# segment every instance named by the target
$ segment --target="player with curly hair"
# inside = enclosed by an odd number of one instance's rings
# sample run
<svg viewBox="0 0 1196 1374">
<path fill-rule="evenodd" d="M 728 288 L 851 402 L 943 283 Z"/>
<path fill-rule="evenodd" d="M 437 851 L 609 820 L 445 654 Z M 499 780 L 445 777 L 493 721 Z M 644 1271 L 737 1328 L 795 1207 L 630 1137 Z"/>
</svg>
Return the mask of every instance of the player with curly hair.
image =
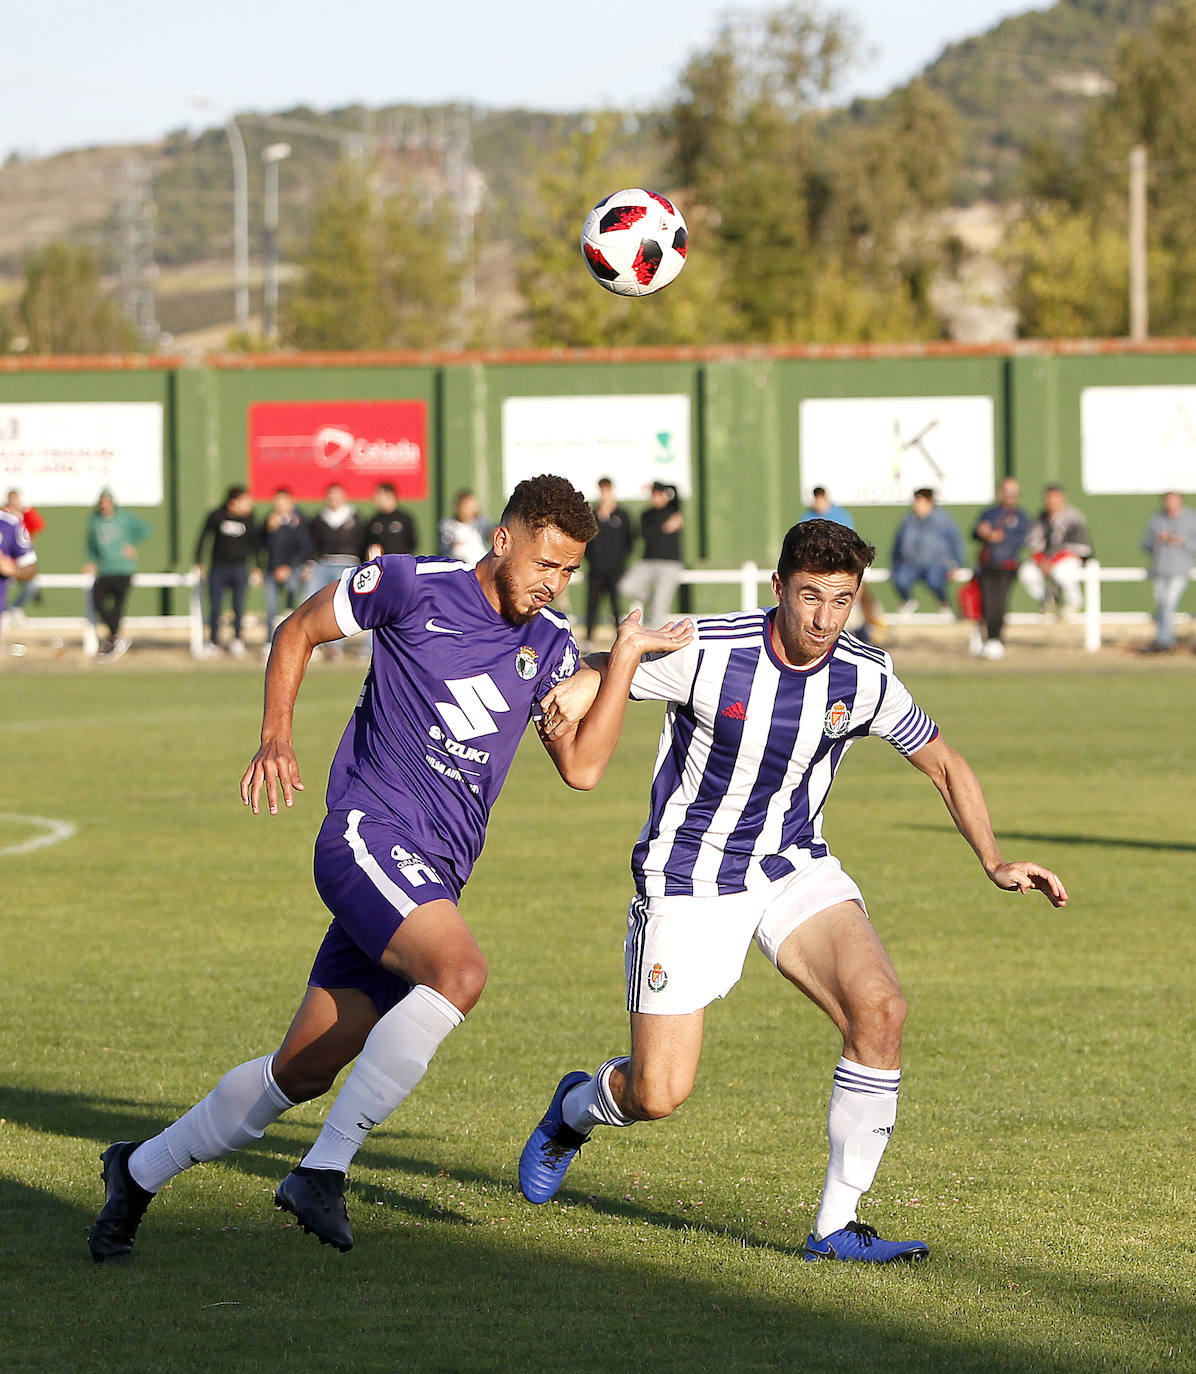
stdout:
<svg viewBox="0 0 1196 1374">
<path fill-rule="evenodd" d="M 548 608 L 576 571 L 597 524 L 584 497 L 562 478 L 544 475 L 517 485 L 477 568 L 443 558 L 385 554 L 351 569 L 292 613 L 275 635 L 267 667 L 261 745 L 241 780 L 241 800 L 257 815 L 263 790 L 272 815 L 304 789 L 291 737 L 296 696 L 315 647 L 367 629 L 374 632 L 374 656 L 357 706 L 332 761 L 327 791 L 327 815 L 315 844 L 315 887 L 334 918 L 311 969 L 305 996 L 278 1049 L 236 1066 L 188 1113 L 148 1141 L 115 1143 L 102 1154 L 106 1201 L 88 1239 L 96 1262 L 126 1260 L 148 1202 L 166 1182 L 193 1164 L 219 1158 L 254 1141 L 290 1107 L 328 1092 L 341 1068 L 355 1061 L 311 1149 L 277 1189 L 276 1202 L 323 1242 L 348 1251 L 353 1241 L 343 1194 L 347 1167 L 373 1127 L 387 1118 L 416 1086 L 441 1042 L 477 1003 L 486 981 L 487 964 L 457 905 L 484 841 L 488 818 L 529 719 L 537 719 L 542 741 L 567 785 L 594 787 L 617 743 L 633 674 L 645 653 L 672 650 L 687 643 L 693 629 L 685 622 L 649 632 L 633 614 L 620 625 L 606 682 L 581 722 L 554 689 L 574 672 L 579 656 L 567 620 Z"/>
</svg>

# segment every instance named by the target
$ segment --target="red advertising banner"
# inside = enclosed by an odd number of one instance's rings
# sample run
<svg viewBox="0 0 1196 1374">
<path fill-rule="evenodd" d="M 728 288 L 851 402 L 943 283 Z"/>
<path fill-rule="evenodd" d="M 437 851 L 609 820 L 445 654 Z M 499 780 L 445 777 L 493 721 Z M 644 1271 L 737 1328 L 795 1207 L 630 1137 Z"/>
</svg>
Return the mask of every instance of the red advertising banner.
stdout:
<svg viewBox="0 0 1196 1374">
<path fill-rule="evenodd" d="M 248 406 L 249 485 L 254 500 L 267 500 L 278 487 L 289 487 L 297 500 L 321 499 L 330 484 L 341 483 L 350 501 L 370 498 L 378 482 L 392 483 L 399 497 L 416 501 L 428 496 L 427 451 L 427 405 L 421 401 L 261 402 Z"/>
</svg>

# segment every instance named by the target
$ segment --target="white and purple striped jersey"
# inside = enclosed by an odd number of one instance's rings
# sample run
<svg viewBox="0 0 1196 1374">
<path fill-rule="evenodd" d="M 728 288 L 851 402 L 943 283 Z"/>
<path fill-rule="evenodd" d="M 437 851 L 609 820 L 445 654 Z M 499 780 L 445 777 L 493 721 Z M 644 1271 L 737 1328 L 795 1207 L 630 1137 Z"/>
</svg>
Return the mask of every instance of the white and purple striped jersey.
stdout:
<svg viewBox="0 0 1196 1374">
<path fill-rule="evenodd" d="M 859 737 L 878 734 L 907 757 L 932 741 L 939 732 L 894 673 L 890 656 L 844 632 L 825 657 L 804 670 L 781 663 L 771 644 L 771 613 L 764 609 L 723 617 L 698 617 L 696 637 L 686 648 L 642 663 L 632 682 L 631 698 L 668 702 L 651 792 L 649 817 L 631 855 L 637 890 L 645 896 L 708 896 L 739 892 L 789 874 L 806 858 L 829 853 L 821 833 L 822 812 L 835 774 L 849 746 Z"/>
<path fill-rule="evenodd" d="M 458 561 L 406 555 L 384 555 L 343 574 L 332 603 L 338 626 L 345 635 L 374 630 L 373 660 L 357 706 L 332 761 L 327 792 L 328 810 L 358 810 L 375 819 L 395 818 L 412 837 L 422 855 L 447 866 L 462 886 L 484 844 L 488 817 L 528 723 L 543 696 L 578 667 L 578 650 L 565 616 L 544 607 L 522 627 L 506 621 L 489 603 L 473 570 Z"/>
</svg>

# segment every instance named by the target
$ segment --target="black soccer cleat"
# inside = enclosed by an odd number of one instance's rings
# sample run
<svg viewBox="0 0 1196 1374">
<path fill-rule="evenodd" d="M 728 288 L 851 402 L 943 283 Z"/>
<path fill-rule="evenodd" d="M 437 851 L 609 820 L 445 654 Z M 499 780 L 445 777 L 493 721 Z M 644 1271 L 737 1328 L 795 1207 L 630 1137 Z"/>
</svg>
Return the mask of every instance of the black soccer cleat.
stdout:
<svg viewBox="0 0 1196 1374">
<path fill-rule="evenodd" d="M 116 1142 L 102 1153 L 102 1178 L 105 1188 L 104 1206 L 88 1234 L 88 1244 L 95 1263 L 125 1262 L 130 1257 L 138 1226 L 154 1194 L 142 1188 L 131 1176 L 128 1166 L 129 1157 L 141 1142 Z"/>
<path fill-rule="evenodd" d="M 276 1207 L 294 1214 L 303 1232 L 317 1236 L 322 1244 L 331 1244 L 343 1253 L 352 1248 L 353 1239 L 344 1198 L 345 1175 L 336 1170 L 306 1168 L 300 1165 L 282 1181 L 275 1194 Z"/>
</svg>

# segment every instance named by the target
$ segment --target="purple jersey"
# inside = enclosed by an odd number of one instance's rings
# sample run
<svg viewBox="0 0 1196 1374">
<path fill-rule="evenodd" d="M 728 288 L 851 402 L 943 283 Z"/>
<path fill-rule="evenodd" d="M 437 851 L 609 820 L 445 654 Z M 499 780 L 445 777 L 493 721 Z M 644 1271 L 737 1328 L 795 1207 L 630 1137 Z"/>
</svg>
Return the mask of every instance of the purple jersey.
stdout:
<svg viewBox="0 0 1196 1374">
<path fill-rule="evenodd" d="M 521 627 L 504 620 L 488 601 L 472 568 L 439 558 L 385 555 L 343 574 L 333 600 L 337 623 L 345 635 L 374 630 L 373 660 L 357 706 L 332 761 L 327 793 L 329 811 L 359 810 L 376 819 L 396 818 L 424 853 L 446 866 L 463 885 L 483 845 L 489 813 L 540 698 L 578 667 L 578 650 L 565 617 L 546 608 Z"/>
<path fill-rule="evenodd" d="M 9 557 L 21 568 L 37 561 L 30 538 L 24 524 L 22 517 L 6 510 L 0 509 L 0 553 Z M 10 578 L 0 576 L 0 612 L 6 607 Z"/>
</svg>

